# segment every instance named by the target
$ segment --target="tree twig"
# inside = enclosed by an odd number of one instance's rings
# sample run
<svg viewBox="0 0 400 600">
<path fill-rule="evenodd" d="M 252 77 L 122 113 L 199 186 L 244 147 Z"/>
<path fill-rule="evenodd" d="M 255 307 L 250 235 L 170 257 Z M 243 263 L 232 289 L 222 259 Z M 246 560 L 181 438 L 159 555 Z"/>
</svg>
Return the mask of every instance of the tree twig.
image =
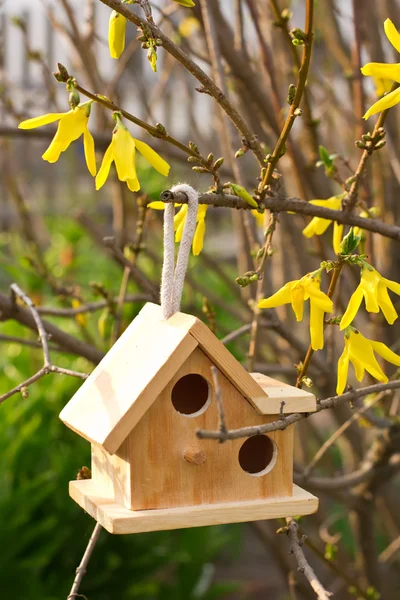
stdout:
<svg viewBox="0 0 400 600">
<path fill-rule="evenodd" d="M 45 325 L 40 316 L 31 298 L 25 293 L 21 289 L 18 285 L 14 283 L 10 287 L 12 294 L 11 306 L 13 311 L 19 309 L 15 302 L 15 298 L 18 298 L 27 305 L 36 328 L 39 334 L 39 338 L 43 354 L 43 366 L 37 373 L 9 391 L 0 396 L 0 404 L 10 397 L 19 392 L 28 393 L 28 386 L 35 382 L 42 377 L 51 373 L 56 373 L 66 375 L 83 379 L 87 379 L 87 374 L 60 367 L 53 365 L 50 359 L 49 345 L 48 343 L 49 335 L 46 330 Z"/>
<path fill-rule="evenodd" d="M 45 330 L 43 323 L 35 306 L 33 302 L 30 297 L 26 295 L 16 283 L 12 283 L 10 288 L 14 294 L 22 300 L 29 309 L 34 319 L 39 336 L 39 340 L 42 346 L 43 351 L 44 363 L 45 368 L 50 366 L 50 359 L 48 341 L 48 335 Z"/>
<path fill-rule="evenodd" d="M 298 523 L 292 518 L 287 518 L 287 533 L 289 540 L 290 552 L 295 556 L 298 566 L 299 571 L 304 574 L 319 600 L 330 600 L 332 593 L 326 590 L 317 577 L 314 571 L 308 562 L 303 551 L 302 547 L 305 540 L 303 537 L 299 541 L 298 534 Z"/>
<path fill-rule="evenodd" d="M 365 148 L 362 154 L 358 166 L 354 175 L 354 180 L 347 195 L 344 197 L 342 202 L 345 212 L 351 212 L 354 208 L 357 202 L 359 189 L 361 182 L 368 160 L 372 154 L 371 149 Z M 390 109 L 386 109 L 380 113 L 372 133 L 372 137 L 376 136 L 379 130 L 384 124 L 388 113 Z M 392 92 L 399 87 L 399 83 L 393 83 L 391 90 Z"/>
<path fill-rule="evenodd" d="M 214 385 L 215 396 L 217 405 L 218 413 L 219 431 L 224 435 L 227 431 L 224 409 L 223 404 L 221 387 L 220 387 L 217 368 L 213 365 L 211 368 L 212 377 Z"/>
<path fill-rule="evenodd" d="M 304 413 L 294 413 L 286 416 L 284 420 L 280 419 L 263 425 L 245 427 L 228 431 L 222 436 L 219 431 L 205 430 L 197 430 L 197 436 L 201 439 L 208 439 L 223 440 L 244 438 L 269 433 L 274 431 L 283 430 L 308 416 Z M 396 380 L 386 383 L 380 383 L 358 389 L 352 389 L 340 395 L 327 398 L 318 402 L 315 414 L 324 410 L 333 408 L 340 404 L 347 402 L 354 401 L 369 394 L 400 388 L 400 380 Z"/>
<path fill-rule="evenodd" d="M 95 312 L 108 306 L 109 302 L 106 300 L 102 300 L 95 302 L 89 302 L 74 308 L 64 308 L 41 306 L 36 307 L 37 311 L 40 315 L 54 316 L 58 317 L 69 318 L 82 314 Z M 146 302 L 151 300 L 150 294 L 140 293 L 136 294 L 127 294 L 124 299 L 124 303 Z M 113 300 L 115 303 L 119 300 L 117 296 Z"/>
<path fill-rule="evenodd" d="M 258 190 L 263 194 L 266 186 L 270 183 L 275 167 L 282 156 L 285 152 L 285 145 L 296 118 L 302 113 L 299 108 L 305 87 L 310 64 L 313 38 L 313 24 L 314 0 L 306 0 L 306 20 L 304 33 L 302 58 L 299 70 L 298 70 L 295 95 L 291 104 L 286 120 L 274 149 L 268 162 L 266 171 Z"/>
<path fill-rule="evenodd" d="M 50 338 L 61 348 L 75 355 L 84 357 L 91 362 L 97 364 L 104 356 L 103 352 L 92 346 L 74 337 L 63 331 L 51 323 L 42 320 L 44 328 Z M 35 321 L 30 310 L 15 304 L 11 299 L 0 293 L 0 320 L 4 321 L 10 319 L 14 319 L 23 325 L 34 331 L 38 330 L 37 329 Z"/>
<path fill-rule="evenodd" d="M 168 52 L 179 62 L 202 84 L 204 88 L 218 103 L 224 110 L 256 156 L 260 164 L 263 165 L 264 157 L 264 152 L 256 136 L 251 130 L 240 114 L 227 97 L 207 74 L 178 46 L 171 41 L 156 25 L 145 21 L 137 15 L 129 10 L 126 5 L 117 0 L 99 0 L 104 4 L 115 10 L 127 18 L 128 20 L 141 29 L 149 29 L 155 39 L 159 39 L 167 52 Z"/>
<path fill-rule="evenodd" d="M 355 422 L 361 418 L 363 414 L 369 410 L 373 405 L 382 400 L 382 396 L 385 392 L 380 393 L 370 403 L 363 405 L 328 438 L 315 454 L 313 458 L 304 470 L 303 474 L 307 478 L 320 460 L 328 450 L 347 429 Z"/>
<path fill-rule="evenodd" d="M 285 212 L 289 211 L 304 215 L 320 217 L 343 224 L 359 227 L 366 230 L 377 233 L 395 240 L 400 241 L 400 227 L 383 222 L 378 219 L 372 219 L 360 217 L 340 210 L 335 210 L 320 206 L 315 205 L 295 197 L 286 198 L 278 193 L 259 201 L 260 208 L 268 209 L 274 212 Z M 204 204 L 218 208 L 231 208 L 247 210 L 253 209 L 245 201 L 234 195 L 207 193 L 199 195 L 199 203 Z M 161 195 L 161 200 L 165 202 L 174 202 L 182 204 L 187 203 L 186 195 L 182 193 L 173 194 L 170 190 L 166 190 Z"/>
<path fill-rule="evenodd" d="M 70 592 L 67 598 L 69 600 L 76 598 L 80 596 L 78 592 L 84 576 L 86 574 L 89 561 L 92 555 L 99 538 L 102 528 L 100 524 L 96 523 L 92 534 L 90 538 L 87 546 L 83 556 L 81 562 L 76 570 L 76 575 Z"/>
</svg>

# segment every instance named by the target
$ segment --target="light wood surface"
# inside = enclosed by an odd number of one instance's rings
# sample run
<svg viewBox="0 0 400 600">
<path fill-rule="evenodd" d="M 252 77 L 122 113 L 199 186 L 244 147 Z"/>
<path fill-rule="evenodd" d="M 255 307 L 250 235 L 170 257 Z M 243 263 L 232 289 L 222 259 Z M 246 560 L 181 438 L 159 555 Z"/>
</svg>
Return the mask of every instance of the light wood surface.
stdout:
<svg viewBox="0 0 400 600">
<path fill-rule="evenodd" d="M 268 397 L 266 391 L 261 388 L 245 369 L 234 357 L 203 322 L 197 319 L 190 329 L 190 333 L 197 341 L 201 349 L 245 398 L 247 398 L 257 411 L 258 407 L 254 401 L 254 399 L 264 398 Z"/>
<path fill-rule="evenodd" d="M 312 514 L 318 510 L 318 499 L 314 496 L 301 488 L 294 485 L 292 496 L 286 497 L 228 503 L 229 502 L 212 505 L 204 505 L 171 509 L 133 511 L 126 508 L 109 498 L 99 496 L 93 480 L 83 480 L 79 481 L 71 481 L 69 487 L 70 496 L 88 513 L 108 531 L 114 534 L 125 534 L 166 530 L 260 520 Z"/>
<path fill-rule="evenodd" d="M 196 318 L 178 313 L 167 321 L 160 321 L 159 307 L 151 304 L 147 304 L 62 411 L 60 417 L 63 422 L 87 440 L 101 445 L 111 454 L 116 452 L 136 424 L 146 412 L 151 404 L 198 344 L 189 331 Z"/>
<path fill-rule="evenodd" d="M 261 476 L 252 475 L 242 469 L 238 461 L 239 450 L 246 439 L 239 439 L 220 444 L 212 440 L 199 440 L 195 434 L 198 429 L 218 429 L 218 414 L 211 374 L 212 361 L 197 347 L 160 394 L 127 439 L 127 452 L 131 466 L 131 503 L 127 508 L 140 509 L 169 508 L 232 501 L 251 500 L 276 496 L 287 496 L 291 494 L 293 478 L 293 428 L 271 433 L 269 437 L 275 442 L 278 450 L 276 464 L 270 472 Z M 193 417 L 184 415 L 176 411 L 172 404 L 171 397 L 173 387 L 181 378 L 191 373 L 201 374 L 208 382 L 211 398 L 211 402 L 203 413 Z M 260 425 L 272 421 L 274 417 L 259 415 L 222 373 L 218 371 L 218 375 L 227 427 L 235 429 L 244 426 Z M 185 449 L 194 445 L 204 453 L 205 459 L 201 465 L 190 464 L 184 458 Z"/>
<path fill-rule="evenodd" d="M 62 411 L 60 417 L 66 425 L 91 442 L 101 446 L 110 454 L 116 453 L 131 432 L 150 408 L 198 345 L 205 355 L 215 364 L 226 379 L 253 407 L 257 413 L 266 415 L 279 413 L 281 402 L 285 401 L 283 412 L 304 411 L 310 412 L 315 410 L 315 399 L 313 395 L 258 374 L 249 374 L 205 325 L 195 317 L 177 312 L 167 321 L 163 321 L 160 306 L 148 303 Z"/>
<path fill-rule="evenodd" d="M 93 443 L 91 447 L 92 457 L 92 478 L 98 488 L 104 496 L 113 499 L 120 504 L 128 507 L 131 506 L 131 466 L 127 452 L 127 444 L 124 442 L 118 450 L 116 454 L 110 455 L 102 446 Z"/>
<path fill-rule="evenodd" d="M 258 410 L 260 414 L 269 415 L 275 415 L 280 414 L 282 401 L 284 401 L 283 414 L 299 412 L 316 412 L 316 399 L 314 395 L 308 391 L 291 386 L 260 373 L 250 373 L 252 377 L 263 390 L 267 393 L 268 397 L 254 397 L 252 403 Z"/>
</svg>

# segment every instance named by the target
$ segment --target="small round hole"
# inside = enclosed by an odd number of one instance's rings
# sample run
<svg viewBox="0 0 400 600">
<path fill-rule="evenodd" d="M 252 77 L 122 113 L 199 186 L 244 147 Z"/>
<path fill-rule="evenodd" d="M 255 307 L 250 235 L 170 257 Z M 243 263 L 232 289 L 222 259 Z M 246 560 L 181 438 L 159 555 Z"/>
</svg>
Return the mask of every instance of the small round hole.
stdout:
<svg viewBox="0 0 400 600">
<path fill-rule="evenodd" d="M 172 389 L 171 399 L 175 410 L 183 415 L 192 417 L 197 416 L 203 413 L 209 405 L 211 397 L 209 384 L 205 378 L 198 374 L 188 374 L 179 379 Z"/>
<path fill-rule="evenodd" d="M 277 446 L 270 438 L 264 435 L 257 435 L 247 439 L 240 448 L 238 457 L 239 463 L 242 469 L 251 475 L 256 476 L 264 475 L 272 470 L 276 463 L 277 457 Z"/>
</svg>

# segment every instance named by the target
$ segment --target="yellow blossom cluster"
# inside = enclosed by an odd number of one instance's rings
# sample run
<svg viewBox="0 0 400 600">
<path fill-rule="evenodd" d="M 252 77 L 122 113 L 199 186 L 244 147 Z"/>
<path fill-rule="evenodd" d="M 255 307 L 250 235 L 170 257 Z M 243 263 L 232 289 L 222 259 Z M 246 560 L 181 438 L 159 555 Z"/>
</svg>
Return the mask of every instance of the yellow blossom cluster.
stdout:
<svg viewBox="0 0 400 600">
<path fill-rule="evenodd" d="M 58 120 L 59 124 L 56 134 L 42 158 L 51 163 L 57 162 L 61 153 L 67 149 L 71 143 L 83 135 L 85 156 L 88 169 L 91 175 L 96 178 L 96 190 L 100 189 L 107 179 L 112 162 L 115 162 L 118 178 L 122 181 L 127 183 L 128 188 L 132 191 L 138 191 L 140 186 L 135 167 L 135 155 L 137 149 L 149 163 L 162 175 L 167 176 L 170 168 L 168 163 L 163 159 L 147 144 L 133 137 L 122 122 L 120 113 L 114 113 L 116 124 L 112 136 L 111 142 L 104 156 L 98 174 L 96 163 L 94 140 L 88 129 L 88 122 L 93 101 L 78 105 L 65 113 L 52 113 L 23 121 L 19 125 L 19 129 L 31 129 L 49 124 Z"/>
<path fill-rule="evenodd" d="M 299 280 L 295 280 L 287 283 L 273 295 L 267 299 L 261 300 L 258 305 L 259 308 L 271 308 L 286 304 L 291 304 L 293 310 L 297 321 L 302 321 L 303 317 L 304 303 L 306 300 L 310 300 L 310 323 L 311 345 L 314 350 L 319 350 L 323 348 L 324 344 L 323 332 L 324 324 L 324 312 L 332 312 L 333 308 L 333 302 L 325 293 L 320 290 L 321 276 L 322 269 L 319 270 L 308 274 Z"/>
<path fill-rule="evenodd" d="M 392 64 L 370 62 L 366 64 L 361 70 L 362 74 L 366 76 L 372 76 L 376 87 L 376 93 L 380 98 L 377 102 L 372 105 L 364 115 L 364 119 L 368 119 L 371 116 L 392 107 L 400 102 L 400 87 L 390 91 L 393 82 L 400 83 L 400 63 Z M 309 238 L 315 235 L 323 235 L 333 221 L 318 217 L 314 217 L 304 229 L 303 234 Z M 390 19 L 386 19 L 384 23 L 384 31 L 389 41 L 396 50 L 400 53 L 400 34 L 393 23 Z M 311 200 L 310 203 L 316 205 L 335 210 L 341 209 L 341 202 L 344 194 L 340 194 L 324 200 Z M 343 232 L 343 226 L 334 221 L 333 236 L 333 245 L 334 251 L 338 254 L 340 249 L 340 245 Z M 360 216 L 367 217 L 371 215 L 364 212 Z M 369 212 L 373 215 L 372 208 Z M 358 230 L 357 235 L 361 234 Z"/>
<path fill-rule="evenodd" d="M 110 56 L 115 59 L 119 59 L 124 51 L 125 47 L 126 30 L 127 20 L 125 16 L 114 10 L 110 13 L 108 33 L 108 37 Z M 172 0 L 176 3 L 184 7 L 191 8 L 195 6 L 194 0 Z M 153 70 L 156 71 L 156 55 L 153 48 L 150 46 L 149 58 L 152 65 Z M 133 3 L 133 0 L 123 0 L 124 5 Z"/>
<path fill-rule="evenodd" d="M 353 364 L 355 370 L 356 378 L 361 381 L 366 371 L 379 381 L 387 383 L 388 379 L 375 358 L 375 353 L 395 365 L 400 366 L 400 356 L 396 354 L 383 343 L 365 338 L 360 332 L 351 325 L 364 298 L 367 312 L 377 313 L 381 310 L 388 323 L 392 324 L 397 319 L 398 315 L 388 294 L 388 290 L 400 295 L 400 284 L 385 278 L 361 257 L 361 274 L 360 283 L 350 299 L 348 306 L 340 321 L 340 329 L 344 331 L 344 350 L 338 361 L 337 393 L 342 394 L 345 388 L 347 380 L 349 363 Z M 324 315 L 333 311 L 333 303 L 329 296 L 320 290 L 322 266 L 321 269 L 306 275 L 299 280 L 289 282 L 269 298 L 263 299 L 257 304 L 259 308 L 271 308 L 290 303 L 298 321 L 302 321 L 303 317 L 304 302 L 310 299 L 310 329 L 311 347 L 314 351 L 322 349 L 324 345 Z"/>
<path fill-rule="evenodd" d="M 365 65 L 361 70 L 362 74 L 366 76 L 372 76 L 376 82 L 380 82 L 379 92 L 387 91 L 391 82 L 395 82 L 400 83 L 400 63 L 393 64 L 379 63 L 372 62 Z M 385 95 L 372 105 L 364 115 L 364 119 L 368 119 L 371 116 L 392 107 L 400 102 L 400 87 Z M 386 19 L 384 23 L 384 31 L 389 41 L 396 50 L 400 53 L 400 35 L 393 23 L 390 19 Z"/>
</svg>

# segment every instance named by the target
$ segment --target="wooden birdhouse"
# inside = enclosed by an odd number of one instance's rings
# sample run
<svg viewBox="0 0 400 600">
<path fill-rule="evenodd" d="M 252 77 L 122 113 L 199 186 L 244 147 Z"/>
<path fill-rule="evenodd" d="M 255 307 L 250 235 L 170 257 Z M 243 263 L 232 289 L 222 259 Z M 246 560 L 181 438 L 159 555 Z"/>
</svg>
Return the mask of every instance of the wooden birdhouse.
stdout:
<svg viewBox="0 0 400 600">
<path fill-rule="evenodd" d="M 313 395 L 257 373 L 249 374 L 205 325 L 194 316 L 178 313 L 163 322 L 160 306 L 147 304 L 62 411 L 60 417 L 66 425 L 92 444 L 92 479 L 70 482 L 70 496 L 111 533 L 132 533 L 310 514 L 317 510 L 319 500 L 293 483 L 293 427 L 263 435 L 232 440 L 222 444 L 210 439 L 198 439 L 195 432 L 200 429 L 218 430 L 219 420 L 211 367 L 216 366 L 227 427 L 231 429 L 264 424 L 276 420 L 281 412 L 315 412 L 316 402 Z"/>
</svg>

